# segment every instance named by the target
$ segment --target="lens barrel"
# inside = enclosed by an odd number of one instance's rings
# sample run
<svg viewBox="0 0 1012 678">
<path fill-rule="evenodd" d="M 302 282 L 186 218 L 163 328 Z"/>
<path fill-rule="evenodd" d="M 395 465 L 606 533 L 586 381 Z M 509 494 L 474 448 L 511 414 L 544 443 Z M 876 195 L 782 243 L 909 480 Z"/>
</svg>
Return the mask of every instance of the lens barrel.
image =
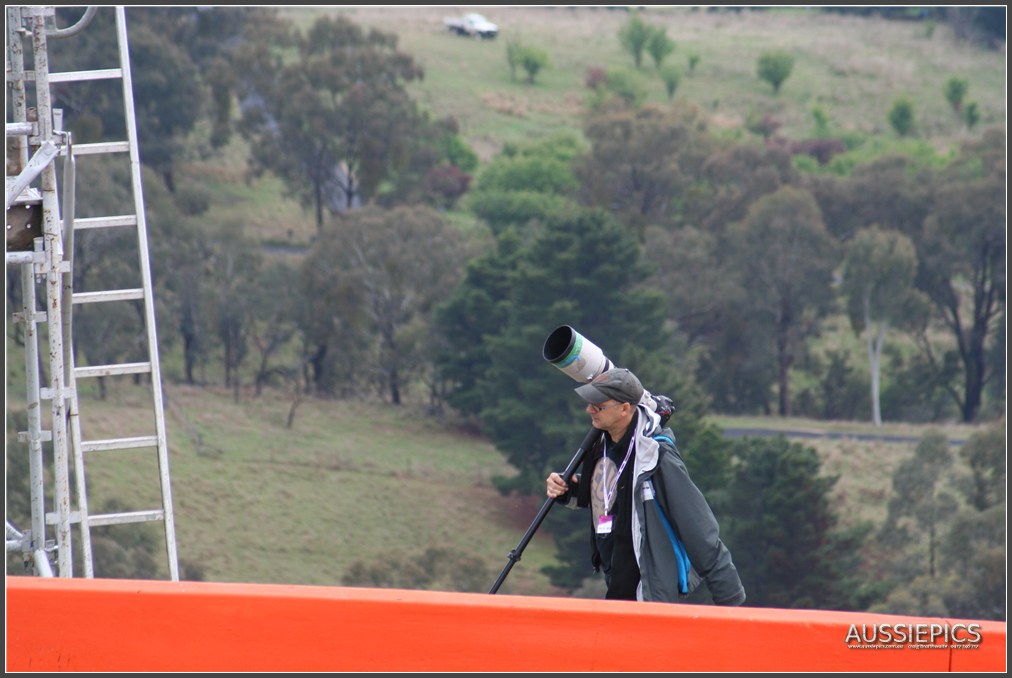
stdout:
<svg viewBox="0 0 1012 678">
<path fill-rule="evenodd" d="M 568 325 L 564 325 L 557 328 L 549 335 L 543 347 L 543 358 L 575 380 L 582 383 L 588 383 L 595 377 L 614 366 L 601 349 Z"/>
</svg>

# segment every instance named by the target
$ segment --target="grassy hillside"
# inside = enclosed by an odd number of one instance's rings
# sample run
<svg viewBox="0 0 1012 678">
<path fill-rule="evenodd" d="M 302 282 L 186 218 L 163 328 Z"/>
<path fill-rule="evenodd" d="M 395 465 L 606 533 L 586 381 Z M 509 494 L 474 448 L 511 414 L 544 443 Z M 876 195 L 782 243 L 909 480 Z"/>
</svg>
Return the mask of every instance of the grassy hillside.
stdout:
<svg viewBox="0 0 1012 678">
<path fill-rule="evenodd" d="M 945 154 L 969 133 L 944 98 L 944 85 L 951 76 L 967 79 L 966 102 L 977 102 L 982 116 L 976 130 L 1006 122 L 1006 60 L 1003 52 L 985 50 L 955 39 L 948 26 L 837 15 L 794 9 L 734 12 L 668 7 L 647 9 L 642 15 L 649 24 L 664 26 L 677 47 L 666 62 L 680 66 L 684 74 L 674 98 L 699 105 L 714 132 L 742 138 L 756 138 L 741 127 L 750 114 L 771 112 L 783 123 L 778 133 L 794 140 L 815 136 L 814 106 L 825 112 L 831 135 L 860 135 L 866 139 L 858 157 L 868 158 L 889 148 L 911 149 L 921 142 Z M 452 116 L 458 120 L 464 138 L 486 162 L 507 143 L 526 143 L 566 130 L 578 130 L 589 91 L 584 83 L 588 70 L 595 67 L 634 71 L 632 58 L 620 48 L 617 33 L 629 16 L 626 11 L 587 7 L 489 7 L 481 10 L 502 28 L 498 39 L 483 42 L 453 35 L 444 28 L 442 18 L 467 12 L 467 7 L 441 6 L 357 7 L 304 7 L 283 9 L 281 14 L 305 29 L 320 15 L 342 14 L 361 26 L 398 35 L 398 46 L 425 68 L 425 79 L 411 88 L 412 96 L 436 117 Z M 305 243 L 316 233 L 310 205 L 300 205 L 275 178 L 246 183 L 242 180 L 244 148 L 238 141 L 224 152 L 183 167 L 180 183 L 191 182 L 214 189 L 209 222 L 239 219 L 249 231 L 277 242 Z M 547 51 L 550 61 L 532 86 L 510 76 L 505 49 L 512 41 Z M 778 95 L 755 74 L 758 55 L 772 49 L 784 49 L 795 55 L 795 68 Z M 915 108 L 917 138 L 900 141 L 886 119 L 893 102 L 899 95 L 909 97 Z M 648 57 L 636 76 L 653 102 L 667 101 L 664 87 Z M 692 73 L 688 71 L 688 55 L 697 54 L 700 60 Z"/>
<path fill-rule="evenodd" d="M 333 401 L 309 400 L 298 407 L 292 429 L 284 427 L 292 403 L 286 395 L 272 390 L 257 398 L 246 392 L 237 404 L 229 391 L 169 385 L 164 389 L 178 555 L 182 563 L 197 566 L 208 581 L 337 585 L 354 562 L 418 563 L 428 547 L 479 560 L 482 570 L 474 575 L 485 591 L 492 585 L 544 502 L 536 487 L 534 497 L 502 497 L 490 482 L 493 475 L 514 473 L 490 442 L 466 430 L 451 416 L 426 416 L 424 403 L 409 400 L 401 409 L 362 400 Z M 849 433 L 855 438 L 799 441 L 820 451 L 826 474 L 841 476 L 834 493 L 843 525 L 858 520 L 882 520 L 895 466 L 913 451 L 914 443 L 863 441 L 856 434 L 877 432 L 895 436 L 920 436 L 925 427 L 890 424 L 878 429 L 864 423 L 718 417 L 721 426 Z M 89 456 L 89 506 L 97 513 L 107 499 L 116 499 L 127 510 L 155 509 L 160 499 L 153 451 L 96 453 Z M 147 389 L 112 378 L 106 400 L 99 400 L 91 388 L 82 388 L 81 417 L 85 440 L 141 434 L 151 430 Z M 539 569 L 554 562 L 553 519 L 563 508 L 552 510 L 499 590 L 501 594 L 552 595 L 557 593 Z M 24 410 L 23 380 L 15 360 L 8 382 L 8 410 Z M 951 425 L 943 429 L 952 440 L 966 439 L 977 427 Z M 26 454 L 23 444 L 9 444 L 7 454 Z M 144 526 L 161 539 L 161 524 Z"/>
</svg>

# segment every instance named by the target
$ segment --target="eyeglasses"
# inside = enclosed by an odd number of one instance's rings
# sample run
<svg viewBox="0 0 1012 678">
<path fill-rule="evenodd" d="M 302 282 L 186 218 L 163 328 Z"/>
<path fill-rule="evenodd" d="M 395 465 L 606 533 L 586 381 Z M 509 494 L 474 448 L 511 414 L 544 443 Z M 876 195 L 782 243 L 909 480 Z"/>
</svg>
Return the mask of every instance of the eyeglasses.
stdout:
<svg viewBox="0 0 1012 678">
<path fill-rule="evenodd" d="M 588 404 L 588 406 L 593 413 L 599 413 L 605 410 L 620 406 L 625 403 L 617 402 L 614 404 L 602 407 L 602 406 L 594 404 Z"/>
</svg>

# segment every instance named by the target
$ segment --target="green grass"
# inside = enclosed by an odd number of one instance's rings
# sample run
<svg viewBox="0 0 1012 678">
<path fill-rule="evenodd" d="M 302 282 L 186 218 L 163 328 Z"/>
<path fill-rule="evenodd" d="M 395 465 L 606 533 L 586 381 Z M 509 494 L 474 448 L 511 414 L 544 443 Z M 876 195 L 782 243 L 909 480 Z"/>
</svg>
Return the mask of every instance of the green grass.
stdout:
<svg viewBox="0 0 1012 678">
<path fill-rule="evenodd" d="M 947 26 L 939 24 L 928 39 L 922 23 L 853 17 L 790 9 L 733 13 L 671 7 L 645 10 L 646 22 L 664 27 L 677 46 L 667 62 L 682 66 L 684 74 L 674 99 L 697 104 L 715 134 L 746 140 L 759 140 L 742 128 L 747 117 L 756 112 L 773 112 L 782 123 L 779 133 L 796 140 L 816 135 L 812 107 L 819 106 L 827 115 L 830 134 L 863 141 L 837 162 L 854 165 L 896 149 L 923 157 L 925 148 L 946 157 L 968 134 L 942 93 L 948 77 L 957 76 L 969 81 L 966 102 L 977 101 L 982 114 L 977 130 L 1005 122 L 1005 56 L 955 40 Z M 399 47 L 425 68 L 425 78 L 409 88 L 413 98 L 436 118 L 451 116 L 459 122 L 462 136 L 486 163 L 508 143 L 527 143 L 569 131 L 579 132 L 589 91 L 583 82 L 590 68 L 634 70 L 632 59 L 618 44 L 617 33 L 629 14 L 604 8 L 496 7 L 484 11 L 503 31 L 495 41 L 476 41 L 453 35 L 443 28 L 442 18 L 463 12 L 463 8 L 438 6 L 346 7 L 283 8 L 279 12 L 305 30 L 321 14 L 342 14 L 361 26 L 397 34 Z M 312 206 L 296 197 L 275 176 L 245 182 L 246 145 L 235 135 L 230 146 L 180 167 L 179 180 L 205 186 L 212 193 L 212 209 L 202 217 L 210 224 L 239 221 L 250 236 L 275 244 L 306 245 L 317 232 Z M 510 41 L 545 49 L 550 61 L 533 86 L 526 83 L 522 72 L 511 78 L 505 54 Z M 785 49 L 796 56 L 796 66 L 778 95 L 755 74 L 758 55 L 774 48 Z M 886 117 L 894 99 L 902 93 L 914 102 L 918 133 L 916 139 L 900 139 L 891 129 Z M 637 76 L 652 102 L 667 103 L 665 89 L 648 56 Z M 695 72 L 688 73 L 688 54 L 701 56 Z"/>
<path fill-rule="evenodd" d="M 894 138 L 886 116 L 895 96 L 906 95 L 914 102 L 920 136 L 945 150 L 966 134 L 943 94 L 944 82 L 953 75 L 969 80 L 966 101 L 977 101 L 983 113 L 979 128 L 1005 123 L 1005 58 L 1000 52 L 983 50 L 955 40 L 948 27 L 940 24 L 928 39 L 920 22 L 888 21 L 797 10 L 730 13 L 670 7 L 649 9 L 642 14 L 646 22 L 665 27 L 677 46 L 666 62 L 682 66 L 685 74 L 675 96 L 698 104 L 710 117 L 714 128 L 740 127 L 750 109 L 773 110 L 783 119 L 782 133 L 792 138 L 809 138 L 815 131 L 810 109 L 817 104 L 827 112 L 833 131 Z M 633 69 L 632 58 L 619 47 L 617 33 L 629 14 L 602 8 L 493 7 L 484 11 L 503 31 L 495 41 L 472 41 L 455 36 L 442 29 L 442 17 L 455 14 L 459 8 L 447 7 L 284 9 L 285 16 L 299 17 L 304 25 L 321 13 L 341 13 L 358 24 L 398 35 L 398 46 L 426 68 L 425 80 L 414 89 L 418 101 L 438 115 L 452 115 L 460 120 L 465 137 L 486 160 L 505 142 L 537 139 L 562 128 L 578 126 L 586 90 L 584 79 L 588 68 Z M 534 87 L 510 78 L 504 50 L 510 40 L 547 50 L 550 65 L 540 73 Z M 778 95 L 755 74 L 758 55 L 774 48 L 787 50 L 796 56 L 795 68 Z M 652 102 L 667 101 L 663 86 L 648 55 L 639 74 Z M 688 54 L 701 56 L 695 72 L 688 75 Z"/>
</svg>

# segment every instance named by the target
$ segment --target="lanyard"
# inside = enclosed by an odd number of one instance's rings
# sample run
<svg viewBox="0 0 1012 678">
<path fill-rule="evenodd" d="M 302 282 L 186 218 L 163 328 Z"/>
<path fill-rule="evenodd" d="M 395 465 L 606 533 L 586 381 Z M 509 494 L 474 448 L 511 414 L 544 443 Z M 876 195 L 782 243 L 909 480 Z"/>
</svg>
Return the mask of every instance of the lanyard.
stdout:
<svg viewBox="0 0 1012 678">
<path fill-rule="evenodd" d="M 616 489 L 620 477 L 630 457 L 634 444 L 636 436 L 634 432 L 630 439 L 629 445 L 625 456 L 615 476 L 614 482 L 610 488 L 606 478 L 607 470 L 607 464 L 602 463 L 602 481 L 604 500 L 604 514 L 606 515 L 610 512 L 612 505 L 611 498 L 612 492 Z M 602 462 L 607 458 L 607 440 L 602 447 Z"/>
</svg>

